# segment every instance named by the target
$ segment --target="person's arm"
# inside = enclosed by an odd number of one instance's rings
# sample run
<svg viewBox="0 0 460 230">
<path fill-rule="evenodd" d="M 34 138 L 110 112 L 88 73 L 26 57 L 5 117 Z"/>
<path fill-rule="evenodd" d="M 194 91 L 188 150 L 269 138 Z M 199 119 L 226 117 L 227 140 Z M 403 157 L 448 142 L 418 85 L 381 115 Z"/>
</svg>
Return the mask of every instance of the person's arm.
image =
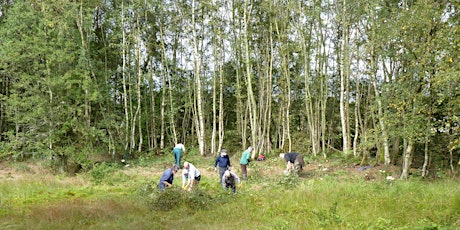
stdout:
<svg viewBox="0 0 460 230">
<path fill-rule="evenodd" d="M 218 164 L 220 157 L 221 156 L 218 156 L 215 161 L 214 167 L 216 168 Z"/>
<path fill-rule="evenodd" d="M 182 187 L 185 188 L 186 183 L 187 179 L 185 175 L 186 174 L 182 174 Z"/>
<path fill-rule="evenodd" d="M 235 173 L 231 172 L 238 183 L 238 184 L 241 183 L 240 179 Z"/>
<path fill-rule="evenodd" d="M 230 158 L 227 154 L 227 167 L 230 168 L 231 167 Z"/>
<path fill-rule="evenodd" d="M 189 178 L 186 188 L 188 188 L 189 192 L 192 188 L 194 183 L 195 178 L 194 180 L 194 177 L 189 177 Z"/>
<path fill-rule="evenodd" d="M 187 182 L 185 186 L 186 189 L 187 187 L 189 191 L 193 186 L 193 182 L 195 178 L 196 170 L 194 167 L 190 166 L 188 173 L 188 178 Z"/>
<path fill-rule="evenodd" d="M 163 180 L 163 184 L 164 184 L 168 187 L 172 187 L 172 184 L 168 183 L 170 182 L 164 181 Z"/>
</svg>

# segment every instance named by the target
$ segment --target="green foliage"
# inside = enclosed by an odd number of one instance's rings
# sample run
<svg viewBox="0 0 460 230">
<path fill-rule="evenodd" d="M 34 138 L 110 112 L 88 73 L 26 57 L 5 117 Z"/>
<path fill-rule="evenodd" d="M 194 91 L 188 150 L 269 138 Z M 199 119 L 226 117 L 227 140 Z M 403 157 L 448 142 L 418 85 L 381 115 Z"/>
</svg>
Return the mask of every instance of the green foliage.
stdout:
<svg viewBox="0 0 460 230">
<path fill-rule="evenodd" d="M 185 209 L 189 212 L 193 213 L 197 212 L 201 210 L 206 210 L 210 208 L 214 205 L 218 204 L 217 199 L 224 200 L 222 196 L 216 195 L 214 197 L 201 188 L 197 190 L 190 192 L 184 192 L 181 188 L 177 187 L 169 188 L 162 191 L 159 190 L 156 183 L 151 182 L 144 185 L 139 189 L 137 194 L 142 198 L 139 199 L 143 202 L 145 202 L 149 209 L 153 211 L 170 211 L 182 209 Z"/>
<path fill-rule="evenodd" d="M 149 195 L 146 199 L 147 206 L 152 210 L 161 211 L 169 211 L 174 209 L 178 209 L 183 201 L 182 200 L 183 191 L 181 191 L 179 187 L 175 189 L 167 189 L 163 192 L 155 191 Z M 155 189 L 158 190 L 158 188 Z"/>
<path fill-rule="evenodd" d="M 99 164 L 95 164 L 93 168 L 89 170 L 88 174 L 93 182 L 93 183 L 97 184 L 106 183 L 112 183 L 112 175 L 114 174 L 115 170 L 120 168 L 119 164 L 112 164 L 104 162 L 103 162 Z"/>
<path fill-rule="evenodd" d="M 375 227 L 375 229 L 382 230 L 387 230 L 394 229 L 394 226 L 392 226 L 392 221 L 381 217 L 379 217 L 376 222 Z"/>
<path fill-rule="evenodd" d="M 277 181 L 277 185 L 278 185 L 286 189 L 294 189 L 298 186 L 301 181 L 302 180 L 291 172 L 289 173 L 284 175 Z"/>
<path fill-rule="evenodd" d="M 342 219 L 337 212 L 337 202 L 335 202 L 332 206 L 325 210 L 319 210 L 317 211 L 313 210 L 312 212 L 317 218 L 321 227 L 335 226 L 340 225 L 343 221 Z"/>
</svg>

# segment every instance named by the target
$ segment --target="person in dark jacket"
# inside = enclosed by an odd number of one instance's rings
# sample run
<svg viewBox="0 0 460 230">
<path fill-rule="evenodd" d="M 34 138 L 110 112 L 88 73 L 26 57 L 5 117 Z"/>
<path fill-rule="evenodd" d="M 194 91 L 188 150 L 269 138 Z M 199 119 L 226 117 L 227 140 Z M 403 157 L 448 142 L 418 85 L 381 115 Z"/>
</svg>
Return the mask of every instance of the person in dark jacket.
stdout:
<svg viewBox="0 0 460 230">
<path fill-rule="evenodd" d="M 219 173 L 220 183 L 222 183 L 222 177 L 225 171 L 231 167 L 230 159 L 225 149 L 222 149 L 220 154 L 215 161 L 214 168 L 215 166 L 215 171 L 217 171 L 217 165 L 219 168 Z"/>
<path fill-rule="evenodd" d="M 174 175 L 179 169 L 180 168 L 176 165 L 173 165 L 172 167 L 165 170 L 162 175 L 159 182 L 158 186 L 161 191 L 168 187 L 168 188 L 173 186 Z"/>
<path fill-rule="evenodd" d="M 279 155 L 281 159 L 282 157 L 287 163 L 287 167 L 285 172 L 291 172 L 293 171 L 295 175 L 298 175 L 298 172 L 302 170 L 305 165 L 303 155 L 295 152 L 291 152 L 287 153 L 283 153 Z"/>
</svg>

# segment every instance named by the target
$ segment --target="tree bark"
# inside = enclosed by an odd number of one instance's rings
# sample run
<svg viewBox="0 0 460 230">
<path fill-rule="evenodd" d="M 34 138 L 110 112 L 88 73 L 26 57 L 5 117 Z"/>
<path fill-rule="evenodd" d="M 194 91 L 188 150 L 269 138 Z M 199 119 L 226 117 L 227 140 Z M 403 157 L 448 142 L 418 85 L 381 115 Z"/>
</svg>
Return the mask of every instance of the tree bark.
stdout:
<svg viewBox="0 0 460 230">
<path fill-rule="evenodd" d="M 401 179 L 408 179 L 410 171 L 410 169 L 412 161 L 413 145 L 413 141 L 410 139 L 407 140 L 407 145 L 405 149 L 403 157 L 402 172 L 400 178 Z"/>
<path fill-rule="evenodd" d="M 201 71 L 201 58 L 199 54 L 198 48 L 199 44 L 198 37 L 196 33 L 196 17 L 195 0 L 192 0 L 192 28 L 193 50 L 194 76 L 195 81 L 196 107 L 197 117 L 196 122 L 197 120 L 197 125 L 196 130 L 199 147 L 199 151 L 201 155 L 205 155 L 205 132 L 204 117 L 202 105 L 202 94 Z"/>
<path fill-rule="evenodd" d="M 258 143 L 258 139 L 257 132 L 259 126 L 258 124 L 257 111 L 257 107 L 253 91 L 252 84 L 252 68 L 250 60 L 249 41 L 249 31 L 248 27 L 250 22 L 250 9 L 246 0 L 244 5 L 244 41 L 245 55 L 246 77 L 246 86 L 247 92 L 249 117 L 251 133 L 251 141 L 252 145 Z M 253 146 L 255 150 L 252 153 L 251 159 L 254 159 L 257 151 L 258 151 L 257 146 Z"/>
</svg>

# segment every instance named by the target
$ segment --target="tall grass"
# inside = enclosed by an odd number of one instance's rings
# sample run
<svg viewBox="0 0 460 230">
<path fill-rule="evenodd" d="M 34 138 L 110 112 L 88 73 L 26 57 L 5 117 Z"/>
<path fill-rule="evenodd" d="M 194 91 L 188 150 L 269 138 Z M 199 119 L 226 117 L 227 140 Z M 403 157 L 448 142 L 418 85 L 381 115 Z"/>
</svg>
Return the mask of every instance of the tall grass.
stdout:
<svg viewBox="0 0 460 230">
<path fill-rule="evenodd" d="M 417 180 L 401 181 L 376 181 L 370 182 L 360 178 L 342 179 L 344 175 L 300 178 L 285 176 L 273 172 L 277 170 L 277 162 L 261 166 L 255 166 L 249 180 L 244 182 L 236 195 L 222 189 L 219 185 L 217 175 L 204 170 L 200 190 L 192 193 L 183 192 L 177 187 L 162 193 L 157 191 L 157 184 L 160 174 L 147 179 L 140 175 L 127 175 L 122 173 L 124 169 L 106 170 L 110 175 L 98 176 L 97 184 L 85 175 L 69 178 L 30 177 L 19 180 L 0 180 L 0 229 L 460 229 L 460 194 L 458 181 L 445 179 L 441 181 L 431 182 Z M 212 159 L 199 163 L 204 169 Z M 180 185 L 180 177 L 173 184 Z M 272 173 L 265 172 L 272 169 Z"/>
</svg>

